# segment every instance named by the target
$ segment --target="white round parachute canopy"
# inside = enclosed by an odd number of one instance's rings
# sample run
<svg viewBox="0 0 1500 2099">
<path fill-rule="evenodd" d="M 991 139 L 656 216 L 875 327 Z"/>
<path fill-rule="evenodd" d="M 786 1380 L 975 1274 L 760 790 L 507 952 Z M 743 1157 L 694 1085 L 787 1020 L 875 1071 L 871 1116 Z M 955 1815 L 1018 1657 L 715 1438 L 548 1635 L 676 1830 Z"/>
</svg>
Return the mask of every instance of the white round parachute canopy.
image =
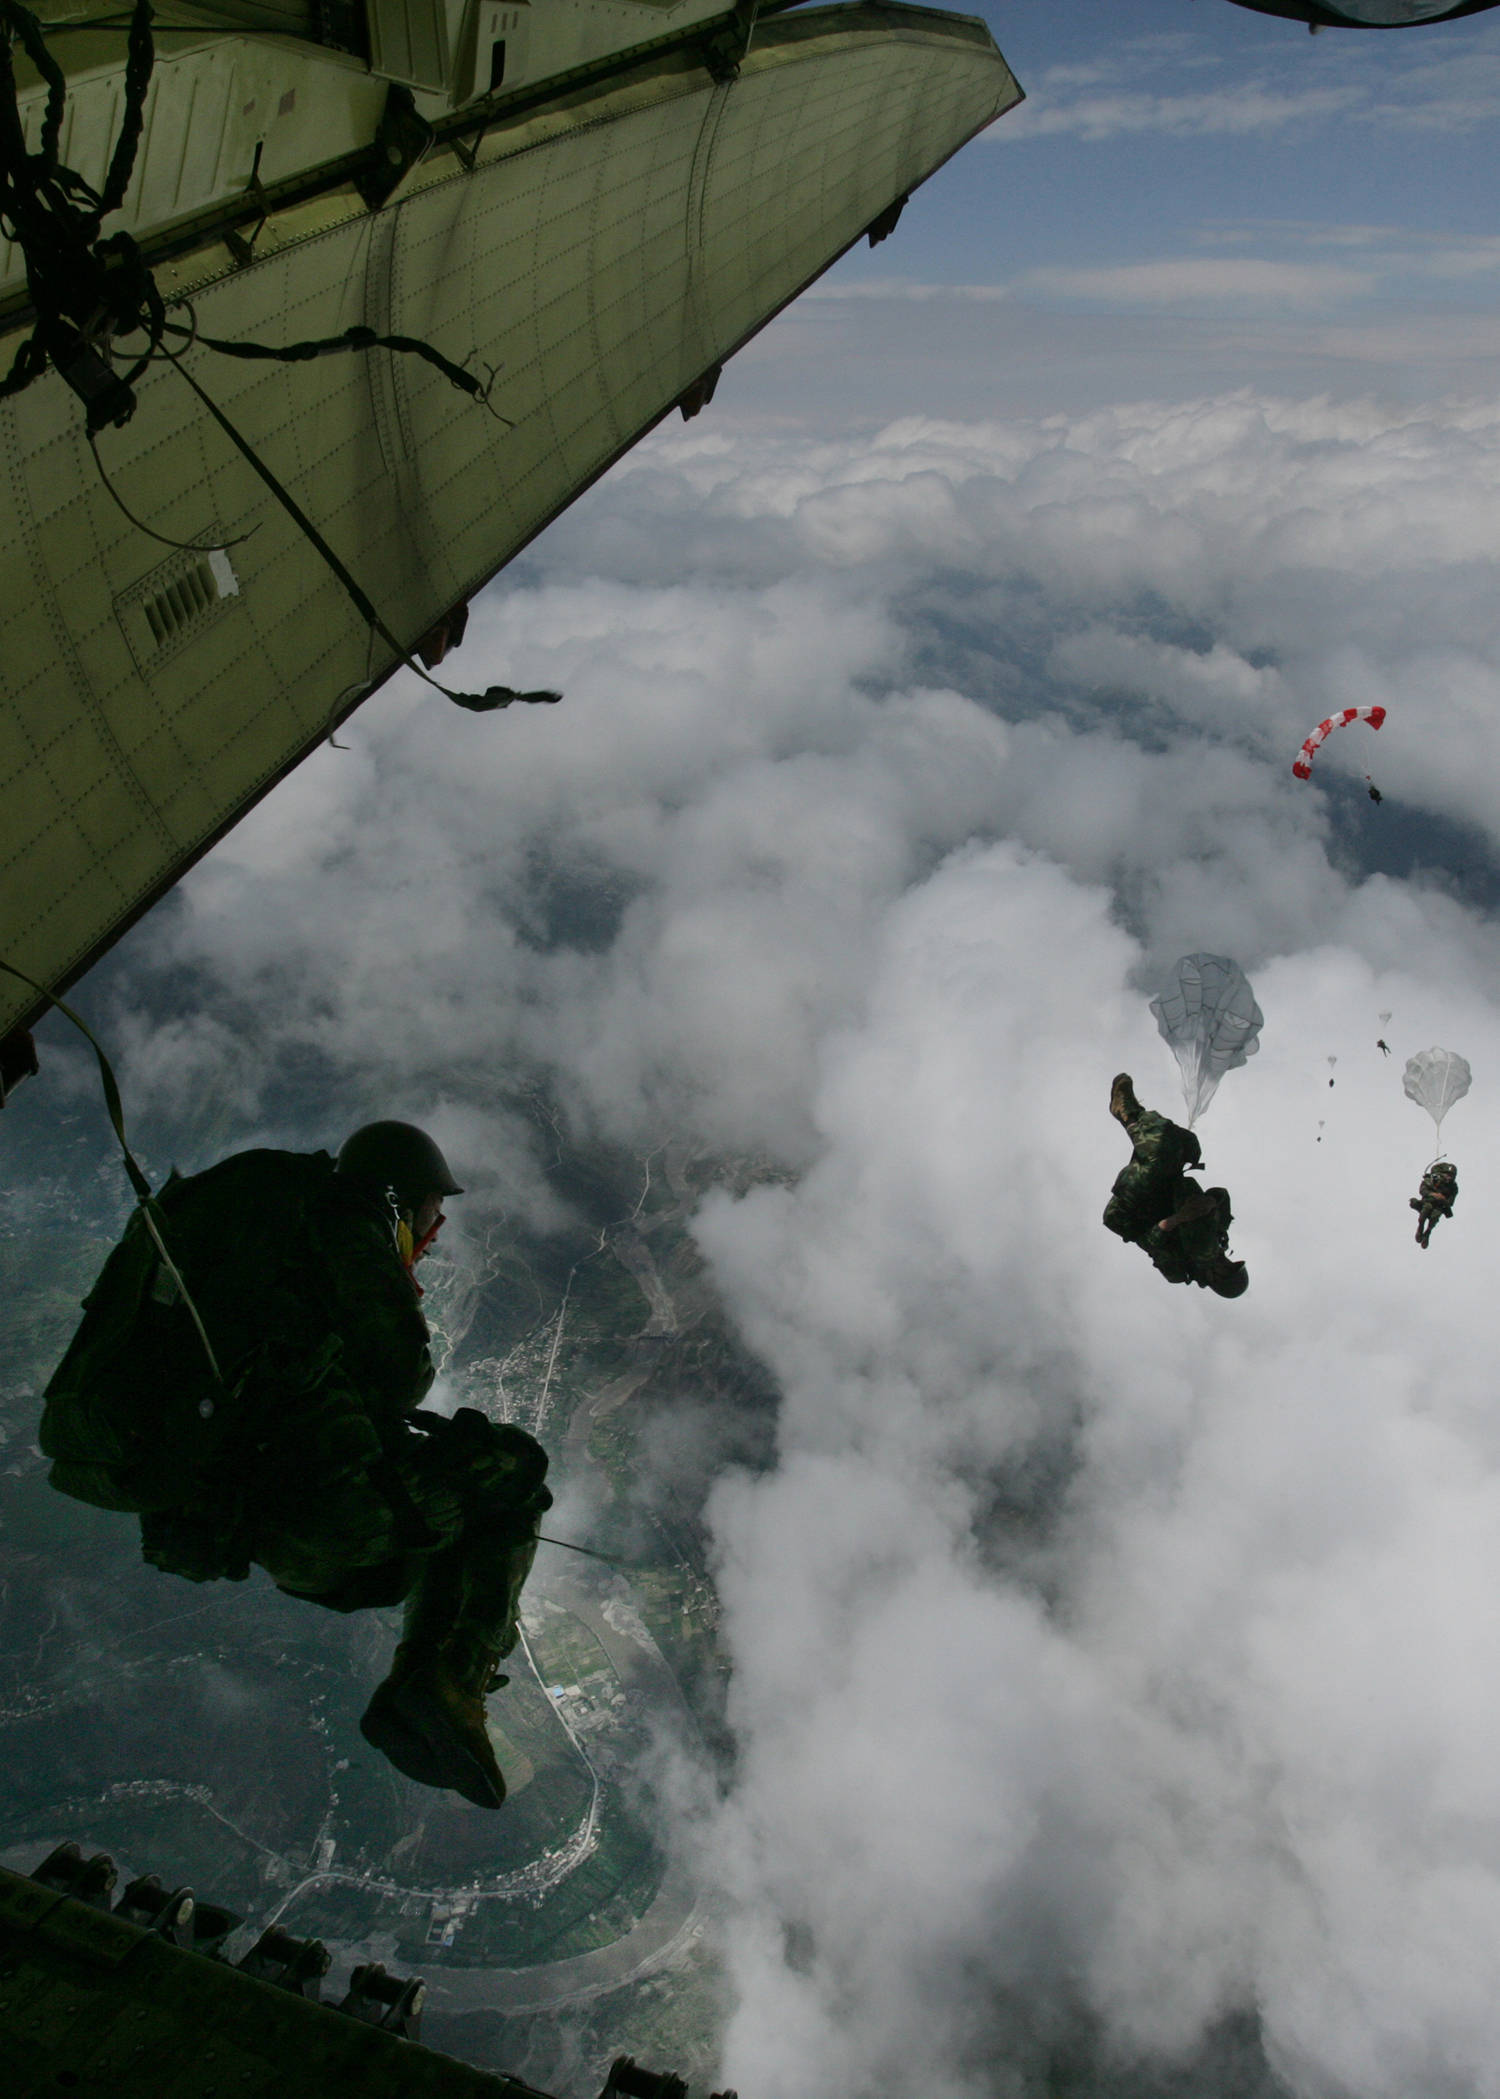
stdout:
<svg viewBox="0 0 1500 2099">
<path fill-rule="evenodd" d="M 1464 1057 L 1443 1048 L 1431 1047 L 1411 1057 L 1404 1068 L 1403 1083 L 1405 1095 L 1430 1114 L 1440 1139 L 1443 1119 L 1454 1104 L 1469 1092 L 1472 1080 L 1471 1068 Z"/>
<path fill-rule="evenodd" d="M 1257 1050 L 1264 1017 L 1242 968 L 1230 958 L 1200 952 L 1180 959 L 1168 984 L 1150 1004 L 1161 1034 L 1171 1048 L 1179 1066 L 1190 1128 L 1209 1104 L 1225 1072 L 1242 1065 Z"/>
</svg>

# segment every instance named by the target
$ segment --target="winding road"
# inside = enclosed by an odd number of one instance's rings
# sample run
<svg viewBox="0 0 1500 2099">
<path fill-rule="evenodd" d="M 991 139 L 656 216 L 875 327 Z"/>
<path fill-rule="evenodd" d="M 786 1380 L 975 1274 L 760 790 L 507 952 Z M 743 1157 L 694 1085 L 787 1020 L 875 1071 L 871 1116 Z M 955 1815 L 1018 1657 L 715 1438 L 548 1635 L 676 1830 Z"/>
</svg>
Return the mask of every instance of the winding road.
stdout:
<svg viewBox="0 0 1500 2099">
<path fill-rule="evenodd" d="M 432 2009 L 457 2016 L 483 2011 L 517 2014 L 552 2009 L 598 1996 L 647 1974 L 685 1949 L 702 1929 L 698 1887 L 687 1864 L 671 1859 L 651 1904 L 627 1933 L 607 1946 L 580 1955 L 519 1969 L 433 1964 L 424 1971 Z M 604 1651 L 631 1705 L 671 1713 L 679 1725 L 696 1733 L 696 1723 L 672 1669 L 635 1607 L 597 1596 L 583 1574 L 564 1574 L 546 1591 L 547 1599 L 584 1623 Z M 577 1402 L 561 1440 L 570 1472 L 589 1467 L 588 1438 L 592 1424 L 628 1402 L 650 1374 L 643 1371 L 628 1373 Z M 642 1238 L 630 1227 L 616 1235 L 610 1249 L 642 1287 L 651 1311 L 647 1333 L 664 1334 L 677 1330 L 677 1311 Z M 389 1951 L 371 1944 L 338 1949 L 365 1958 L 390 1958 Z"/>
</svg>

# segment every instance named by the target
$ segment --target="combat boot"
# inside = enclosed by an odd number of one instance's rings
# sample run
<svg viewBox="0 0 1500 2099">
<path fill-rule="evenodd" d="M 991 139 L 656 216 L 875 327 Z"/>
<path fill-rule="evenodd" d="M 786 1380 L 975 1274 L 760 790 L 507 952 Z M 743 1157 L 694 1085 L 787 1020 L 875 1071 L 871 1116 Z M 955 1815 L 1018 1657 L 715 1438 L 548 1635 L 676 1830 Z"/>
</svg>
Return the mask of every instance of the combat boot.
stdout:
<svg viewBox="0 0 1500 2099">
<path fill-rule="evenodd" d="M 440 1764 L 428 1749 L 423 1735 L 408 1720 L 402 1695 L 411 1679 L 431 1663 L 430 1651 L 417 1641 L 407 1639 L 398 1643 L 388 1674 L 375 1691 L 360 1722 L 361 1732 L 398 1770 L 419 1783 L 440 1788 L 445 1784 Z"/>
<path fill-rule="evenodd" d="M 1132 1078 L 1128 1073 L 1120 1073 L 1113 1081 L 1109 1106 L 1111 1115 L 1127 1126 L 1142 1114 L 1142 1108 L 1134 1092 Z"/>
<path fill-rule="evenodd" d="M 504 1801 L 506 1789 L 485 1724 L 485 1695 L 509 1680 L 496 1672 L 494 1651 L 454 1634 L 433 1648 L 418 1640 L 405 1640 L 398 1646 L 390 1672 L 374 1694 L 360 1722 L 361 1733 L 402 1773 L 427 1786 L 454 1790 L 477 1806 L 496 1810 Z"/>
</svg>

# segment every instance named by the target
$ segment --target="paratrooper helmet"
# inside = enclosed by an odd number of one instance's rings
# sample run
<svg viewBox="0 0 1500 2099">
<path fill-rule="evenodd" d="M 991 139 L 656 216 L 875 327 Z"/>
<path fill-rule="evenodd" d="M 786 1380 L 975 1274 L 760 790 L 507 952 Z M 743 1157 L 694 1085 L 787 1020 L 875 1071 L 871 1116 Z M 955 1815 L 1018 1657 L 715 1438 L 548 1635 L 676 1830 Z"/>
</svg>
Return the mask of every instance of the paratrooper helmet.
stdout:
<svg viewBox="0 0 1500 2099">
<path fill-rule="evenodd" d="M 341 1175 L 369 1183 L 382 1192 L 392 1189 L 401 1209 L 414 1213 L 429 1194 L 456 1195 L 463 1192 L 436 1142 L 419 1127 L 397 1120 L 380 1120 L 363 1126 L 350 1135 L 337 1154 L 336 1170 Z"/>
</svg>

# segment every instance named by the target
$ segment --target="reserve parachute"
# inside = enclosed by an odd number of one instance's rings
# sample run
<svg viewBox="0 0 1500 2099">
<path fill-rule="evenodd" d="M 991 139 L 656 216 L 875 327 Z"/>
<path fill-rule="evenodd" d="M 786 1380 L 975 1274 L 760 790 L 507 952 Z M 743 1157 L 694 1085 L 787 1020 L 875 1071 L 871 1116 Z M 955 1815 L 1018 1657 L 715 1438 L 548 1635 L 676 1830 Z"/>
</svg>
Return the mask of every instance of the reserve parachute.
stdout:
<svg viewBox="0 0 1500 2099">
<path fill-rule="evenodd" d="M 1292 767 L 1295 777 L 1304 781 L 1310 778 L 1314 754 L 1331 733 L 1356 721 L 1366 721 L 1373 730 L 1378 731 L 1385 720 L 1386 708 L 1378 705 L 1364 709 L 1348 708 L 1322 721 L 1306 738 Z"/>
<path fill-rule="evenodd" d="M 1407 1061 L 1403 1077 L 1404 1094 L 1431 1115 L 1440 1142 L 1443 1119 L 1452 1107 L 1469 1092 L 1472 1080 L 1471 1069 L 1466 1059 L 1451 1051 L 1435 1046 L 1414 1055 Z"/>
<path fill-rule="evenodd" d="M 1229 957 L 1197 952 L 1179 960 L 1166 987 L 1152 1000 L 1150 1008 L 1179 1065 L 1189 1126 L 1206 1110 L 1225 1072 L 1243 1065 L 1257 1050 L 1264 1017 L 1242 968 Z"/>
</svg>

